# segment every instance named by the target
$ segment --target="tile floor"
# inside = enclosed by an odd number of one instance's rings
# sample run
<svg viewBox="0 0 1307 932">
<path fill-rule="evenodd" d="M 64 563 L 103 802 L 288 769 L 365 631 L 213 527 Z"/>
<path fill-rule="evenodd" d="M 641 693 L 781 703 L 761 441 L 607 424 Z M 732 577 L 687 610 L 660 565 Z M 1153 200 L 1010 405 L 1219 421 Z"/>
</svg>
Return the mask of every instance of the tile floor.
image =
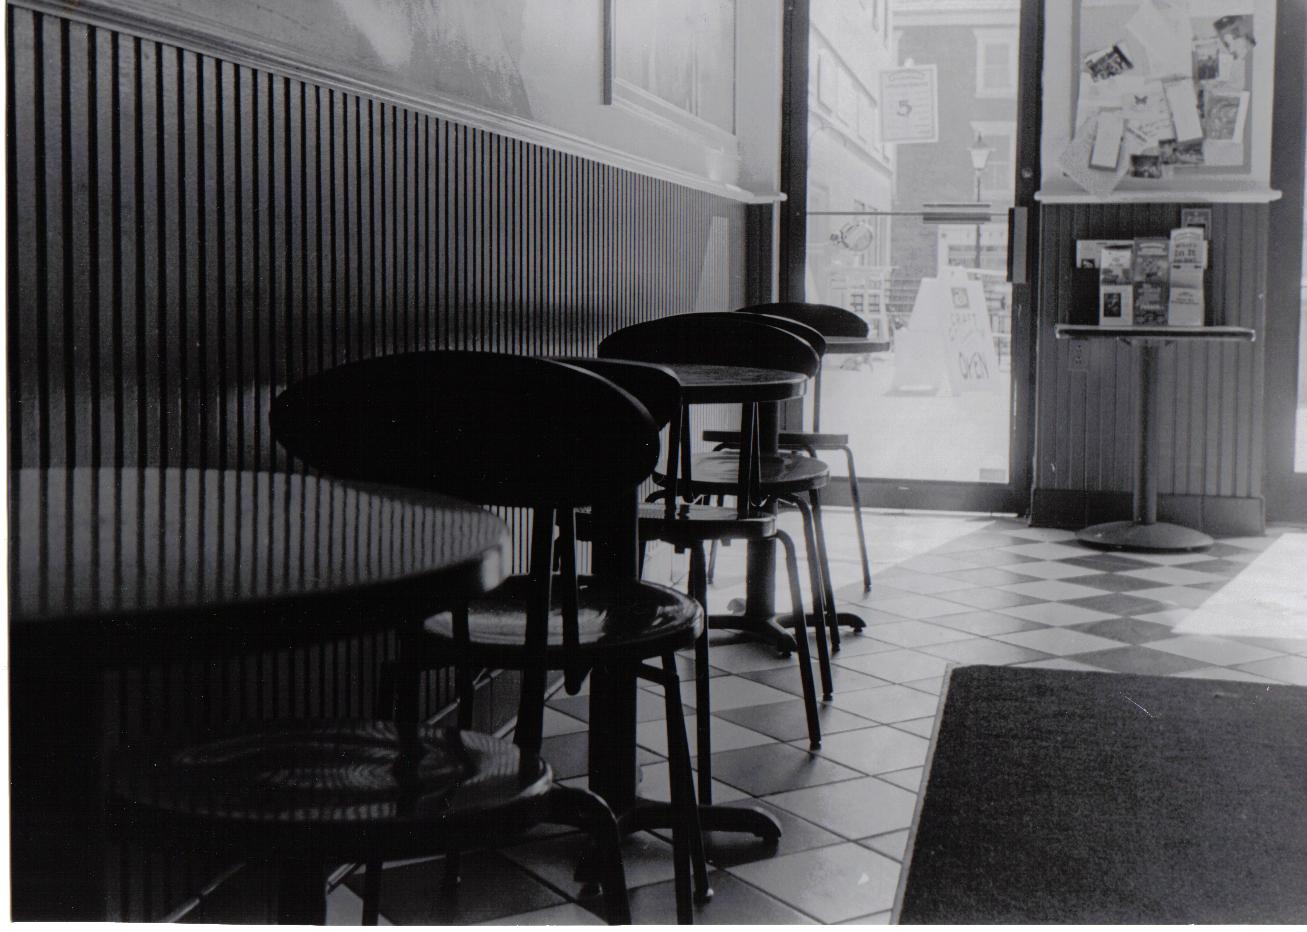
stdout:
<svg viewBox="0 0 1307 932">
<path fill-rule="evenodd" d="M 1081 547 L 1067 531 L 1029 528 L 1018 520 L 980 516 L 868 512 L 866 522 L 874 576 L 874 590 L 863 593 L 850 514 L 832 508 L 826 527 L 840 608 L 861 615 L 868 627 L 835 654 L 836 696 L 822 708 L 823 747 L 809 754 L 797 669 L 760 645 L 713 634 L 713 802 L 750 801 L 778 817 L 785 833 L 775 851 L 738 836 L 709 837 L 715 898 L 698 912 L 698 923 L 881 923 L 889 919 L 944 677 L 949 666 L 981 663 L 1307 684 L 1307 532 L 1306 527 L 1274 526 L 1265 537 L 1222 539 L 1207 553 L 1170 555 L 1108 554 Z M 543 827 L 514 847 L 465 857 L 461 889 L 455 897 L 439 895 L 440 860 L 389 865 L 383 886 L 383 915 L 394 924 L 600 924 L 599 904 L 576 899 L 581 890 L 571 876 L 579 835 Z M 674 922 L 670 845 L 667 833 L 642 833 L 629 838 L 624 853 L 635 922 Z M 585 783 L 587 697 L 559 693 L 549 702 L 545 755 L 565 782 Z M 668 798 L 661 697 L 650 691 L 640 704 L 643 796 Z M 723 612 L 743 595 L 743 547 L 722 550 L 709 608 Z M 357 924 L 360 906 L 348 882 L 330 897 L 331 922 Z M 647 577 L 682 585 L 683 561 L 665 551 L 651 555 Z"/>
</svg>

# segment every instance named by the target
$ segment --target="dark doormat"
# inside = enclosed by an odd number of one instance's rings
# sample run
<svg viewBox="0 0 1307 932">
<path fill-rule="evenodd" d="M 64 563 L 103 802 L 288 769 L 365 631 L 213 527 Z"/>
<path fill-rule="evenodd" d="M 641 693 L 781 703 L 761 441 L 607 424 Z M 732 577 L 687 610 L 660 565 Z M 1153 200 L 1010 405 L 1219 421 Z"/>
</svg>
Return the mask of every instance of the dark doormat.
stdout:
<svg viewBox="0 0 1307 932">
<path fill-rule="evenodd" d="M 1270 923 L 1307 921 L 1307 688 L 1163 677 L 975 666 L 953 670 L 936 738 L 926 792 L 917 817 L 910 867 L 900 895 L 899 921 L 907 923 Z"/>
</svg>

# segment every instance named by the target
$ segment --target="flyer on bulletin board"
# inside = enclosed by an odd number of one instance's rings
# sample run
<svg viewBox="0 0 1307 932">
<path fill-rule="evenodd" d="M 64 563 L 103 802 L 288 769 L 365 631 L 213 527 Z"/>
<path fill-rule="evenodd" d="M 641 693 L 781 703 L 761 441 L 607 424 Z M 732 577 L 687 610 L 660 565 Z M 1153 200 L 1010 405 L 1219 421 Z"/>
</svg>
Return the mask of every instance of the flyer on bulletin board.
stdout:
<svg viewBox="0 0 1307 932">
<path fill-rule="evenodd" d="M 1272 37 L 1259 35 L 1259 20 L 1253 0 L 1067 0 L 1077 4 L 1076 77 L 1072 83 L 1071 131 L 1057 160 L 1064 175 L 1089 194 L 1106 199 L 1129 179 L 1133 191 L 1189 173 L 1248 171 L 1252 111 L 1258 92 L 1251 79 L 1253 63 L 1260 50 L 1259 37 L 1268 48 Z"/>
</svg>

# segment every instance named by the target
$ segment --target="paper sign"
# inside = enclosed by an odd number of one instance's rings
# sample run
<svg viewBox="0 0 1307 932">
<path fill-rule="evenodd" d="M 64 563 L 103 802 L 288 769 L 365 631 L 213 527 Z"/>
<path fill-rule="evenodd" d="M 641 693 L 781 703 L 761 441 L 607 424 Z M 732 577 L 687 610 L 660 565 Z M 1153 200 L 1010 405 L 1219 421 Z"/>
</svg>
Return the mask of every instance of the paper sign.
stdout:
<svg viewBox="0 0 1307 932">
<path fill-rule="evenodd" d="M 1076 241 L 1076 266 L 1081 269 L 1099 269 L 1102 252 L 1108 248 L 1124 248 L 1128 256 L 1133 246 L 1133 240 L 1084 239 Z M 1129 261 L 1125 267 L 1129 269 Z"/>
<path fill-rule="evenodd" d="M 1177 141 L 1182 142 L 1202 138 L 1204 134 L 1198 111 L 1197 99 L 1193 81 L 1185 80 L 1166 82 L 1164 88 L 1166 99 L 1172 115 Z"/>
<path fill-rule="evenodd" d="M 1059 165 L 1066 175 L 1095 197 L 1108 197 L 1116 188 L 1130 167 L 1130 156 L 1138 151 L 1138 144 L 1129 133 L 1123 135 L 1121 156 L 1114 171 L 1091 167 L 1090 161 L 1097 130 L 1098 116 L 1095 115 L 1078 129 L 1074 138 L 1059 158 Z"/>
<path fill-rule="evenodd" d="M 1227 140 L 1242 140 L 1243 136 L 1250 94 L 1245 91 L 1232 93 L 1219 91 L 1210 88 L 1203 91 L 1202 112 L 1204 136 L 1210 140 L 1222 141 Z"/>
<path fill-rule="evenodd" d="M 935 64 L 885 70 L 881 72 L 880 80 L 881 94 L 881 128 L 883 142 L 910 143 L 933 143 L 938 141 L 938 116 L 937 71 Z"/>
<path fill-rule="evenodd" d="M 1245 155 L 1243 143 L 1237 140 L 1232 141 L 1204 140 L 1203 145 L 1204 163 L 1209 166 L 1224 167 L 1238 167 L 1245 165 Z"/>
<path fill-rule="evenodd" d="M 1190 76 L 1192 72 L 1192 31 L 1183 20 L 1178 22 L 1163 14 L 1152 0 L 1145 0 L 1126 24 L 1126 29 L 1139 43 L 1146 53 L 1149 74 L 1157 77 L 1181 75 Z"/>
<path fill-rule="evenodd" d="M 1124 121 L 1120 111 L 1103 111 L 1098 118 L 1097 129 L 1090 159 L 1090 165 L 1095 168 L 1114 170 L 1118 163 L 1124 129 Z"/>
<path fill-rule="evenodd" d="M 1126 91 L 1122 97 L 1122 108 L 1125 119 L 1130 128 L 1138 134 L 1146 147 L 1157 146 L 1162 140 L 1175 138 L 1175 131 L 1170 108 L 1161 81 L 1151 81 L 1139 89 Z"/>
</svg>

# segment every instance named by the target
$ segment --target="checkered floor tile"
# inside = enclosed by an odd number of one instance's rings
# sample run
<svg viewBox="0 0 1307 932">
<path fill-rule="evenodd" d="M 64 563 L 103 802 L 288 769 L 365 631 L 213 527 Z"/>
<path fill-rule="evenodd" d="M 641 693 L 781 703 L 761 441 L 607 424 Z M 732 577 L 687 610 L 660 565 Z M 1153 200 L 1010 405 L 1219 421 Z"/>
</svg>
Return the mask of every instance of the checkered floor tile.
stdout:
<svg viewBox="0 0 1307 932">
<path fill-rule="evenodd" d="M 1070 532 L 1026 527 L 1018 520 L 972 516 L 865 513 L 875 589 L 864 594 L 851 514 L 829 508 L 826 523 L 839 607 L 866 620 L 865 633 L 846 636 L 835 662 L 835 696 L 822 707 L 823 747 L 809 753 L 796 662 L 723 631 L 712 635 L 714 802 L 758 804 L 778 818 L 785 834 L 770 850 L 750 838 L 718 834 L 707 837 L 716 896 L 698 911 L 697 922 L 716 924 L 884 923 L 892 904 L 945 674 L 954 664 L 1016 665 L 1307 685 L 1307 583 L 1299 577 L 1307 549 L 1307 527 L 1273 526 L 1265 537 L 1224 539 L 1204 554 L 1101 553 L 1078 544 Z M 440 893 L 442 859 L 392 866 L 384 875 L 382 911 L 395 924 L 587 924 L 600 922 L 602 910 L 571 877 L 581 838 L 568 830 L 541 827 L 516 846 L 463 859 L 464 882 L 456 895 Z M 629 837 L 624 853 L 636 923 L 674 922 L 670 836 L 660 831 Z M 568 783 L 585 783 L 587 697 L 560 694 L 549 702 L 545 754 Z M 640 695 L 638 736 L 646 796 L 667 799 L 666 742 L 660 695 L 650 687 Z M 722 549 L 709 601 L 713 612 L 725 611 L 744 594 L 744 547 Z M 645 574 L 658 581 L 684 586 L 683 559 L 653 552 Z M 330 922 L 356 924 L 360 902 L 347 885 L 332 894 Z M 695 728 L 687 727 L 694 754 Z"/>
</svg>

